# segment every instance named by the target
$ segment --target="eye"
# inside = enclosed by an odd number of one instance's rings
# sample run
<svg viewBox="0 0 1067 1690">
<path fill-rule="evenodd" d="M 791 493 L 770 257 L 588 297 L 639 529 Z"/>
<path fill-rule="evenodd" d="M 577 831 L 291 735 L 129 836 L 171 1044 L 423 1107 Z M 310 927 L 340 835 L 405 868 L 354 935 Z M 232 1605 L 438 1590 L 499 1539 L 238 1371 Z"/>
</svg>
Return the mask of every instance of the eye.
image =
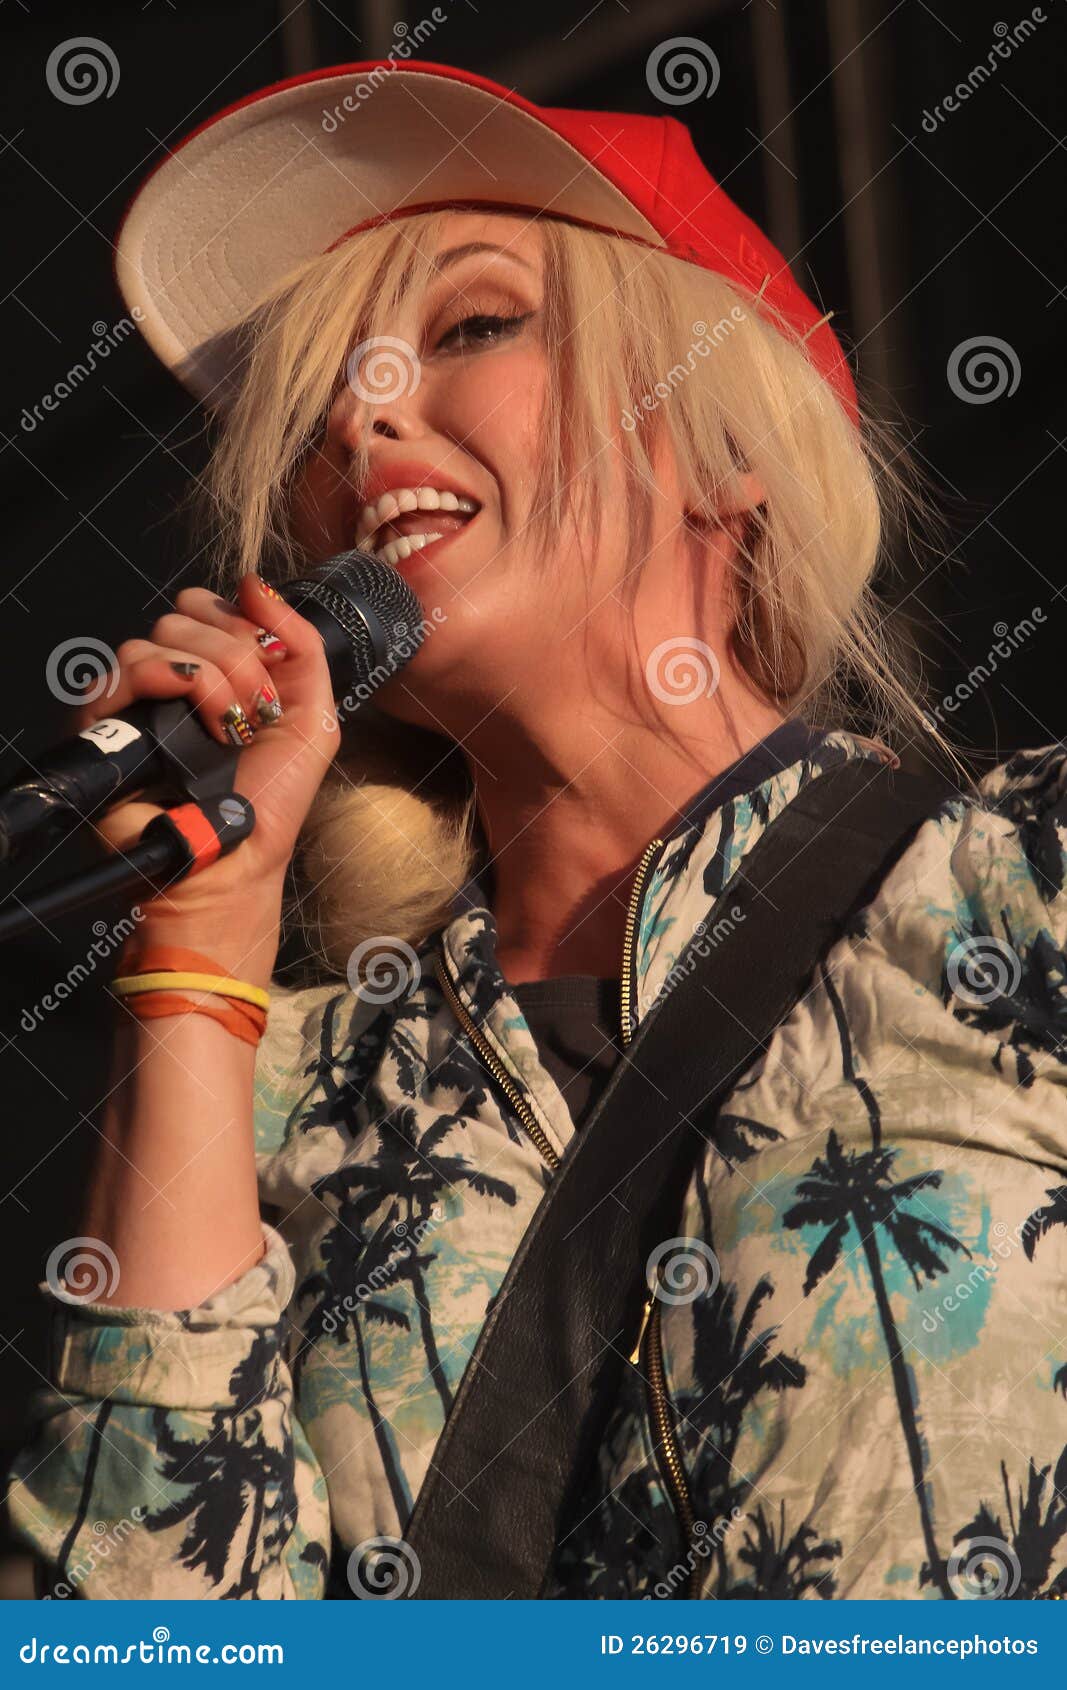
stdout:
<svg viewBox="0 0 1067 1690">
<path fill-rule="evenodd" d="M 462 352 L 474 348 L 491 346 L 505 339 L 512 338 L 535 313 L 529 311 L 524 313 L 501 314 L 478 313 L 463 318 L 445 332 L 437 342 L 437 349 Z"/>
</svg>

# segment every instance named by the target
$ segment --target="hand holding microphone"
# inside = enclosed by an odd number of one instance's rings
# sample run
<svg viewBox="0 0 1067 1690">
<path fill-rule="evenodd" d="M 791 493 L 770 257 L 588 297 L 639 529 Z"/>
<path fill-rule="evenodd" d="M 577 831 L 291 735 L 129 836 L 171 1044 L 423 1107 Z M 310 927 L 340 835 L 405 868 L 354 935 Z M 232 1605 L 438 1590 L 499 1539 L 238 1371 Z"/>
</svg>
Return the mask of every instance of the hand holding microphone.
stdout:
<svg viewBox="0 0 1067 1690">
<path fill-rule="evenodd" d="M 341 742 L 333 700 L 355 684 L 364 696 L 410 659 L 425 633 L 420 603 L 395 569 L 354 552 L 331 559 L 305 578 L 287 584 L 282 595 L 253 574 L 241 578 L 234 605 L 203 588 L 186 589 L 145 639 L 131 639 L 118 648 L 118 688 L 78 710 L 76 737 L 40 757 L 26 775 L 0 792 L 0 855 L 15 855 L 41 834 L 88 817 L 113 854 L 131 852 L 148 824 L 164 813 L 156 788 L 204 772 L 216 798 L 229 789 L 252 803 L 255 828 L 237 850 L 173 885 L 153 903 L 153 922 L 216 933 L 221 919 L 279 907 L 284 874 L 313 798 Z"/>
</svg>

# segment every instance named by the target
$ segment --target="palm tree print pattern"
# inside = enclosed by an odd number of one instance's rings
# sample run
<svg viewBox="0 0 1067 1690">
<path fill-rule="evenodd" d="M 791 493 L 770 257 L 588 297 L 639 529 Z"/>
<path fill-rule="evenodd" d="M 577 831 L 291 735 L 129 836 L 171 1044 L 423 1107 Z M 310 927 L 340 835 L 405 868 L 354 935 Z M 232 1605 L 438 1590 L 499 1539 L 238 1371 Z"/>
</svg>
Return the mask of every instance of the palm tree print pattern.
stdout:
<svg viewBox="0 0 1067 1690">
<path fill-rule="evenodd" d="M 961 1560 L 978 1595 L 998 1593 L 979 1540 L 1001 1541 L 1018 1600 L 1060 1597 L 1067 1581 L 1067 1086 L 1063 882 L 1067 753 L 1056 747 L 1017 757 L 927 821 L 721 1111 L 715 1140 L 698 1155 L 676 1232 L 713 1250 L 721 1271 L 715 1289 L 663 1312 L 663 1370 L 694 1511 L 708 1528 L 700 1594 L 745 1599 L 952 1598 Z M 444 999 L 432 966 L 439 952 L 467 1009 L 561 1156 L 574 1125 L 499 969 L 492 912 L 466 903 L 420 953 L 420 974 L 392 1004 L 373 1004 L 337 981 L 276 992 L 256 1068 L 256 1148 L 266 1252 L 260 1263 L 194 1310 L 54 1305 L 51 1374 L 6 1493 L 11 1533 L 56 1572 L 83 1567 L 78 1595 L 303 1600 L 348 1593 L 330 1573 L 357 1543 L 402 1532 L 490 1306 L 551 1174 Z M 629 1367 L 576 1518 L 563 1524 L 548 1592 L 562 1599 L 678 1595 L 679 1533 L 639 1365 Z M 674 839 L 645 883 L 635 951 L 635 1023 L 659 997 L 687 940 L 764 830 L 823 768 L 878 752 L 842 733 L 815 738 L 795 763 L 701 814 Z M 1019 974 L 1002 1001 L 964 1002 L 951 988 L 954 949 L 984 936 L 1012 949 Z M 137 1522 L 106 1561 L 92 1553 L 98 1522 Z M 743 925 L 731 936 L 739 966 L 773 967 L 773 959 L 746 957 Z"/>
</svg>

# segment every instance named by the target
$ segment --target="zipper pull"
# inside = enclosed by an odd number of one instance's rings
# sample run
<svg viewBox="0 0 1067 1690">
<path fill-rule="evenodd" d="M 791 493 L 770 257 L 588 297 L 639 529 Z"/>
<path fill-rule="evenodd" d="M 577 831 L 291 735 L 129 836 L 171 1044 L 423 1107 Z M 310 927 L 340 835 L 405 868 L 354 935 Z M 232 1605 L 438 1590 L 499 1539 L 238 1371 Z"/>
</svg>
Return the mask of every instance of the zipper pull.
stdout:
<svg viewBox="0 0 1067 1690">
<path fill-rule="evenodd" d="M 639 1363 L 641 1350 L 645 1334 L 656 1298 L 655 1292 L 649 1292 L 644 1303 L 640 1325 L 634 1348 L 628 1359 L 631 1364 L 635 1365 Z"/>
</svg>

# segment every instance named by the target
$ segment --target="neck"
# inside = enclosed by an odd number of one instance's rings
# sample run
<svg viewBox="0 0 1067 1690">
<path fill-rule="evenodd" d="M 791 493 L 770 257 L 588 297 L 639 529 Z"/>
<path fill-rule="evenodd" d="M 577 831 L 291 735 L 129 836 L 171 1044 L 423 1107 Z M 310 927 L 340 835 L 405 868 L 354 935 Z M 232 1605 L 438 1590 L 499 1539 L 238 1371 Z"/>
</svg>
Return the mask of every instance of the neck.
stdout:
<svg viewBox="0 0 1067 1690">
<path fill-rule="evenodd" d="M 781 724 L 783 715 L 725 680 L 715 697 L 665 713 L 659 724 L 638 724 L 589 708 L 579 716 L 554 717 L 542 696 L 528 717 L 521 709 L 496 710 L 463 744 L 477 795 L 480 820 L 489 848 L 500 969 L 512 985 L 576 972 L 618 978 L 632 881 L 647 844 L 670 831 L 695 793 Z"/>
</svg>

